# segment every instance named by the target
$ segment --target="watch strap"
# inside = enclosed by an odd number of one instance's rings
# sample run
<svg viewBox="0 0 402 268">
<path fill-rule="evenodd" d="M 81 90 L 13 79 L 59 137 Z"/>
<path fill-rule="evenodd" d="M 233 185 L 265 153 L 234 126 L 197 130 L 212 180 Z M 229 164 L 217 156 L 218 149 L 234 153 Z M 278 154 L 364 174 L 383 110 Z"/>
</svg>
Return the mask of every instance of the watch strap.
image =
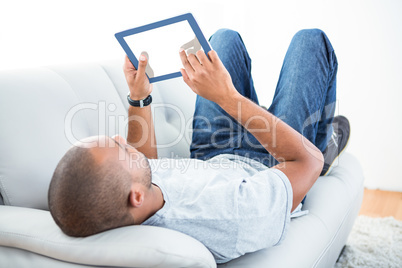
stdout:
<svg viewBox="0 0 402 268">
<path fill-rule="evenodd" d="M 131 106 L 136 107 L 142 107 L 140 108 L 150 105 L 152 102 L 152 97 L 153 96 L 149 95 L 144 99 L 140 100 L 133 100 L 130 98 L 130 94 L 128 94 L 127 97 L 128 102 Z"/>
</svg>

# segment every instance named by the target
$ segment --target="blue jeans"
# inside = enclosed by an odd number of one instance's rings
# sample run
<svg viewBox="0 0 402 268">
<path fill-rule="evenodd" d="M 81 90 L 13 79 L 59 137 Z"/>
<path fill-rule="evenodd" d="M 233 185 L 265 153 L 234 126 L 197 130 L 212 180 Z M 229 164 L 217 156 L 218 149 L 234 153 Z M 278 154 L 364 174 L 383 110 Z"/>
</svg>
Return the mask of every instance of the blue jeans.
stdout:
<svg viewBox="0 0 402 268">
<path fill-rule="evenodd" d="M 325 33 L 317 29 L 299 31 L 293 38 L 286 54 L 272 103 L 268 111 L 285 122 L 308 139 L 322 151 L 326 148 L 327 142 L 332 133 L 332 121 L 334 116 L 336 97 L 336 85 L 337 61 L 334 51 Z M 249 132 L 215 103 L 197 96 L 193 125 L 192 143 L 190 147 L 191 157 L 205 160 L 224 153 L 241 155 L 258 161 L 271 168 L 278 163 L 256 139 L 253 135 Z M 241 94 L 258 104 L 258 99 L 255 91 L 251 74 L 251 61 L 241 37 L 237 32 L 226 29 L 220 29 L 209 40 L 212 47 L 217 53 L 231 76 L 234 85 Z"/>
</svg>

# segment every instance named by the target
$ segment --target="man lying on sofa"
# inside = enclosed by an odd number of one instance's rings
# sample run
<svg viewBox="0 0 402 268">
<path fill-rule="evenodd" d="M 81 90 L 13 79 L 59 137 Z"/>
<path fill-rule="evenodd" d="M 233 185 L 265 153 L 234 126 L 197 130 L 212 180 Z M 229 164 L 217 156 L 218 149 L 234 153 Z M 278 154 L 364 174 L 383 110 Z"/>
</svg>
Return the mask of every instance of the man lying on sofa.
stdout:
<svg viewBox="0 0 402 268">
<path fill-rule="evenodd" d="M 203 51 L 188 55 L 182 49 L 179 54 L 184 67 L 181 71 L 184 81 L 197 94 L 190 159 L 158 159 L 156 147 L 151 142 L 155 137 L 150 105 L 152 88 L 145 73 L 147 58 L 141 55 L 137 71 L 126 56 L 124 71 L 130 91 L 128 100 L 131 105 L 128 111 L 131 120 L 128 127 L 127 141 L 121 137 L 89 137 L 69 149 L 56 168 L 49 189 L 49 205 L 52 216 L 64 233 L 71 236 L 84 237 L 117 227 L 140 224 L 166 227 L 182 232 L 199 240 L 211 251 L 218 263 L 223 263 L 249 252 L 277 245 L 284 237 L 293 212 L 300 210 L 300 204 L 319 176 L 327 174 L 333 161 L 345 147 L 349 137 L 349 124 L 346 118 L 339 116 L 334 118 L 336 86 L 337 61 L 332 47 L 327 37 L 321 30 L 301 30 L 293 38 L 285 58 L 274 98 L 268 111 L 259 106 L 251 75 L 251 61 L 239 33 L 229 30 L 220 30 L 210 38 L 210 43 L 214 50 L 208 53 L 208 58 Z"/>
</svg>

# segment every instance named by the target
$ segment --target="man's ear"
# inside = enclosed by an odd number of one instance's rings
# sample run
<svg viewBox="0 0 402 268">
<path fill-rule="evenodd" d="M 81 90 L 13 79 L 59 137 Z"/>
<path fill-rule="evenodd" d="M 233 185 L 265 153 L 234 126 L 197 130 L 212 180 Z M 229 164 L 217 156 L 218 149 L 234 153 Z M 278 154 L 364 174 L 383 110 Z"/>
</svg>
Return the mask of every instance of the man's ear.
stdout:
<svg viewBox="0 0 402 268">
<path fill-rule="evenodd" d="M 134 185 L 131 188 L 129 195 L 129 201 L 131 206 L 135 208 L 140 207 L 142 206 L 144 199 L 144 191 L 140 188 L 139 188 Z"/>
</svg>

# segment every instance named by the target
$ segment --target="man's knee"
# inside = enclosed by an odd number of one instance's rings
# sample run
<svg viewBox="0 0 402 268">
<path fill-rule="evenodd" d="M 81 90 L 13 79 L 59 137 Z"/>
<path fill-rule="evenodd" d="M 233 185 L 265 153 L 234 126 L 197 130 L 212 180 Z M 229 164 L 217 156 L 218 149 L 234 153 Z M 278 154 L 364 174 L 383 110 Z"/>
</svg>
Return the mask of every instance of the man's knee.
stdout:
<svg viewBox="0 0 402 268">
<path fill-rule="evenodd" d="M 233 30 L 224 28 L 222 29 L 220 29 L 213 34 L 210 39 L 211 42 L 216 41 L 231 43 L 235 43 L 235 42 L 239 41 L 243 42 L 239 33 Z"/>
<path fill-rule="evenodd" d="M 295 38 L 300 38 L 315 39 L 318 41 L 324 37 L 325 36 L 326 36 L 324 32 L 320 29 L 302 29 L 295 34 Z"/>
<path fill-rule="evenodd" d="M 329 50 L 332 50 L 332 47 L 325 33 L 325 32 L 320 29 L 303 29 L 296 33 L 294 37 L 293 38 L 292 42 L 297 42 L 299 46 L 306 46 L 312 49 L 317 49 L 321 46 L 325 46 L 324 47 Z"/>
</svg>

